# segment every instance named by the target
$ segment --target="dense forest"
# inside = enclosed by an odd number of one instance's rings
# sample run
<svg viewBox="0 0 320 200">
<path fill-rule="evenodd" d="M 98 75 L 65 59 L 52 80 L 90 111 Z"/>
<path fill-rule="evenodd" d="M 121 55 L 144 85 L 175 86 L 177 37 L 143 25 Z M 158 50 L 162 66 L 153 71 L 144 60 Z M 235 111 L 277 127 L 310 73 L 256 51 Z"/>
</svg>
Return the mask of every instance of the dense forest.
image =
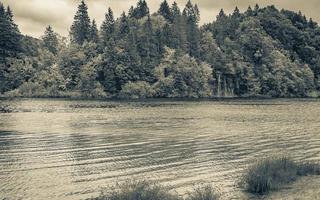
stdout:
<svg viewBox="0 0 320 200">
<path fill-rule="evenodd" d="M 226 14 L 222 8 L 216 20 L 208 24 L 199 26 L 200 14 L 197 5 L 189 1 L 181 11 L 176 2 L 170 5 L 164 0 L 156 13 L 150 13 L 146 0 L 138 0 L 137 5 L 116 19 L 111 8 L 107 9 L 102 25 L 98 28 L 94 19 L 89 18 L 87 4 L 83 1 L 79 4 L 68 38 L 62 37 L 49 25 L 40 39 L 22 35 L 14 21 L 11 9 L 0 2 L 0 92 L 3 96 L 40 97 L 77 97 L 100 98 L 109 97 L 132 98 L 164 97 L 177 98 L 229 97 L 263 96 L 268 97 L 295 97 L 318 96 L 320 92 L 320 28 L 317 23 L 302 14 L 287 10 L 279 10 L 274 6 L 249 8 L 242 14 L 236 6 L 232 14 Z"/>
</svg>

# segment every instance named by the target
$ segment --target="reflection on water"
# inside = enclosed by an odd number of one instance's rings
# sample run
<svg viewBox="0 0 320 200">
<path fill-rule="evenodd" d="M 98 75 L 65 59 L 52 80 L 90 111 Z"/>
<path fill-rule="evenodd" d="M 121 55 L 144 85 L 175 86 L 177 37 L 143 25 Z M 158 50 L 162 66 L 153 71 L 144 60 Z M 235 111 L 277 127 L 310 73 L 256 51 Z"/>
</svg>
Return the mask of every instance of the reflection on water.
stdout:
<svg viewBox="0 0 320 200">
<path fill-rule="evenodd" d="M 102 188 L 130 178 L 148 178 L 170 185 L 182 195 L 196 183 L 212 183 L 220 189 L 225 199 L 237 199 L 243 195 L 238 185 L 239 178 L 246 166 L 256 159 L 281 152 L 287 152 L 298 160 L 320 160 L 320 100 L 286 100 L 239 100 L 217 101 L 163 101 L 157 100 L 142 102 L 71 101 L 65 100 L 1 100 L 0 105 L 6 112 L 0 112 L 0 198 L 19 199 L 83 199 L 97 195 Z"/>
</svg>

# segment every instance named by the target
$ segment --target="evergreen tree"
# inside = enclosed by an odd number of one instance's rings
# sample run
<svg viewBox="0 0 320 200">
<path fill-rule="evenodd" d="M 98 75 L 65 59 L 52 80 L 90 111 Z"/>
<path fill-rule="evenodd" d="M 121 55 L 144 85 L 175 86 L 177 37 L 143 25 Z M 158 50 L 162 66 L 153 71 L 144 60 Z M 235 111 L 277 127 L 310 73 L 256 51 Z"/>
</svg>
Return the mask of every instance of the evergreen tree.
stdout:
<svg viewBox="0 0 320 200">
<path fill-rule="evenodd" d="M 218 21 L 225 19 L 227 17 L 223 9 L 221 9 L 217 17 L 217 21 Z"/>
<path fill-rule="evenodd" d="M 173 17 L 173 21 L 171 33 L 172 37 L 172 41 L 170 46 L 175 49 L 179 49 L 185 52 L 186 52 L 187 48 L 187 35 L 186 30 L 187 32 L 186 20 L 181 14 L 181 12 L 176 2 L 174 2 L 171 8 L 172 15 Z"/>
<path fill-rule="evenodd" d="M 90 28 L 89 37 L 89 41 L 96 43 L 97 43 L 99 39 L 97 26 L 95 20 L 92 20 L 92 23 Z"/>
<path fill-rule="evenodd" d="M 82 0 L 79 6 L 76 14 L 74 18 L 74 21 L 71 27 L 70 33 L 71 39 L 72 42 L 75 43 L 82 45 L 85 41 L 89 41 L 90 39 L 90 28 L 91 28 L 89 15 L 88 14 L 88 8 L 84 1 L 85 0 Z"/>
<path fill-rule="evenodd" d="M 173 17 L 169 6 L 166 0 L 164 0 L 160 5 L 160 7 L 158 11 L 158 13 L 164 17 L 168 22 L 172 22 L 173 21 Z"/>
<path fill-rule="evenodd" d="M 113 12 L 111 8 L 109 8 L 107 13 L 105 14 L 105 18 L 101 26 L 100 31 L 100 37 L 102 41 L 104 47 L 108 41 L 114 36 L 115 28 L 115 22 Z"/>
<path fill-rule="evenodd" d="M 10 8 L 5 9 L 2 3 L 0 1 L 0 93 L 13 89 L 12 84 L 16 80 L 11 80 L 7 77 L 13 77 L 14 79 L 18 79 L 18 76 L 11 76 L 12 72 L 10 62 L 11 58 L 17 57 L 17 54 L 22 51 L 21 46 L 21 39 L 22 37 L 19 30 L 17 25 L 14 22 L 13 18 L 13 14 Z M 13 62 L 16 63 L 18 62 Z"/>
<path fill-rule="evenodd" d="M 17 25 L 14 22 L 13 18 L 13 14 L 9 6 L 6 10 L 1 2 L 0 3 L 0 62 L 4 62 L 6 57 L 14 57 L 18 54 L 17 53 L 21 52 L 21 35 Z"/>
<path fill-rule="evenodd" d="M 240 16 L 240 11 L 237 6 L 236 6 L 232 14 L 232 17 L 235 18 L 239 18 Z"/>
<path fill-rule="evenodd" d="M 155 42 L 154 32 L 151 20 L 149 16 L 148 17 L 142 28 L 142 35 L 140 35 L 138 43 L 138 48 L 141 59 L 142 58 L 141 62 L 143 70 L 142 75 L 139 75 L 143 78 L 140 80 L 150 81 L 154 80 L 153 79 L 152 75 L 153 76 L 152 72 L 155 65 L 156 66 L 157 61 L 159 52 L 157 52 L 156 41 Z"/>
<path fill-rule="evenodd" d="M 120 89 L 117 86 L 116 68 L 117 58 L 116 46 L 114 41 L 112 37 L 106 44 L 106 49 L 105 47 L 104 51 L 101 56 L 101 62 L 98 67 L 99 71 L 98 76 L 98 80 L 103 86 L 105 90 L 106 91 L 112 94 L 117 92 Z"/>
<path fill-rule="evenodd" d="M 139 0 L 137 4 L 137 7 L 135 9 L 131 10 L 130 15 L 128 16 L 133 17 L 137 19 L 140 19 L 144 17 L 149 15 L 149 9 L 145 0 Z"/>
<path fill-rule="evenodd" d="M 121 15 L 120 19 L 119 32 L 119 36 L 118 34 L 119 38 L 120 38 L 127 35 L 128 34 L 130 30 L 129 23 L 128 19 L 124 11 Z"/>
<path fill-rule="evenodd" d="M 193 6 L 190 0 L 187 3 L 183 12 L 183 17 L 184 17 L 186 21 L 187 34 L 187 38 L 188 44 L 187 42 L 188 48 L 188 53 L 193 57 L 199 58 L 200 54 L 200 32 L 198 28 L 198 24 L 200 19 L 199 11 L 197 5 Z"/>
<path fill-rule="evenodd" d="M 253 14 L 255 15 L 253 16 L 257 16 L 260 8 L 258 4 L 256 4 L 254 8 Z"/>
<path fill-rule="evenodd" d="M 58 40 L 57 35 L 53 30 L 51 26 L 49 25 L 46 29 L 42 38 L 42 39 L 44 43 L 44 47 L 50 51 L 52 53 L 56 55 L 58 51 Z"/>
<path fill-rule="evenodd" d="M 249 16 L 253 16 L 253 11 L 251 7 L 252 6 L 249 6 L 246 12 L 246 15 Z"/>
</svg>

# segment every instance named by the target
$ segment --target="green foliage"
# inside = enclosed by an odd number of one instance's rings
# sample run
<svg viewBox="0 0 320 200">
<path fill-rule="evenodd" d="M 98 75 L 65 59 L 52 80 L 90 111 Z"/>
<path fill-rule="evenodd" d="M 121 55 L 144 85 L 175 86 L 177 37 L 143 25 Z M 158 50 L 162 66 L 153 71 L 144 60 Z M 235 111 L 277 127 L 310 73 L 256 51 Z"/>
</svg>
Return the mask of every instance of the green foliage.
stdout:
<svg viewBox="0 0 320 200">
<path fill-rule="evenodd" d="M 17 53 L 21 52 L 21 43 L 20 45 L 21 35 L 17 25 L 14 23 L 13 18 L 13 14 L 10 8 L 5 9 L 3 4 L 0 1 L 0 63 L 4 63 L 6 57 L 13 57 L 17 55 Z"/>
<path fill-rule="evenodd" d="M 193 58 L 188 55 L 180 56 L 176 54 L 174 50 L 166 48 L 166 53 L 161 63 L 155 70 L 157 81 L 154 86 L 156 91 L 156 95 L 160 97 L 190 97 L 192 98 L 209 97 L 211 94 L 210 82 L 212 78 L 212 69 L 205 63 L 199 63 Z"/>
<path fill-rule="evenodd" d="M 98 65 L 100 61 L 100 57 L 99 57 L 95 59 L 86 64 L 81 70 L 80 73 L 80 80 L 79 87 L 82 94 L 86 97 L 92 98 L 91 97 L 95 98 L 99 98 L 106 97 L 107 95 L 104 91 L 103 87 L 102 86 L 97 80 L 97 71 Z"/>
<path fill-rule="evenodd" d="M 168 22 L 172 22 L 173 20 L 173 16 L 169 6 L 166 0 L 164 0 L 160 5 L 160 7 L 158 11 L 158 13 L 164 17 Z"/>
<path fill-rule="evenodd" d="M 137 19 L 140 19 L 144 17 L 149 15 L 149 9 L 145 0 L 139 0 L 137 3 L 136 9 L 135 7 L 130 13 L 130 17 L 133 17 Z"/>
<path fill-rule="evenodd" d="M 197 98 L 219 96 L 231 96 L 305 97 L 310 96 L 317 97 L 320 90 L 320 28 L 312 19 L 308 20 L 302 13 L 285 10 L 280 11 L 273 6 L 261 8 L 257 5 L 253 8 L 250 7 L 242 14 L 236 6 L 232 14 L 226 15 L 222 8 L 214 22 L 199 27 L 200 13 L 196 4 L 188 0 L 182 12 L 175 1 L 169 6 L 166 0 L 162 2 L 158 11 L 152 15 L 145 0 L 138 0 L 136 7 L 131 7 L 127 16 L 124 11 L 116 20 L 110 7 L 107 11 L 99 31 L 94 20 L 90 21 L 87 4 L 82 0 L 79 5 L 70 30 L 70 43 L 56 33 L 48 26 L 41 40 L 21 35 L 17 26 L 14 22 L 12 11 L 0 4 L 0 93 L 18 89 L 27 82 L 26 90 L 32 86 L 49 89 L 44 82 L 39 79 L 39 74 L 50 79 L 48 74 L 54 65 L 58 68 L 65 88 L 63 93 L 78 94 L 88 97 L 120 96 L 133 97 L 190 97 Z M 152 87 L 151 94 L 144 92 L 150 86 Z M 54 89 L 58 95 L 61 89 Z"/>
<path fill-rule="evenodd" d="M 91 30 L 90 19 L 88 13 L 88 8 L 84 1 L 85 0 L 82 0 L 79 6 L 76 14 L 74 18 L 74 21 L 71 27 L 70 33 L 71 41 L 80 45 L 82 45 L 85 41 L 89 41 L 90 39 L 90 28 Z"/>
<path fill-rule="evenodd" d="M 57 54 L 58 50 L 58 46 L 59 44 L 58 40 L 57 35 L 53 30 L 51 26 L 48 26 L 45 31 L 44 36 L 42 38 L 44 44 L 43 45 L 44 47 L 52 53 L 55 54 Z"/>
<path fill-rule="evenodd" d="M 142 81 L 138 81 L 136 82 L 129 82 L 123 86 L 121 91 L 119 95 L 122 98 L 139 99 L 143 98 L 152 97 L 154 92 L 151 86 L 148 82 Z"/>
<path fill-rule="evenodd" d="M 87 41 L 90 41 L 94 43 L 97 43 L 99 40 L 98 31 L 97 26 L 95 20 L 93 20 L 89 31 L 89 40 Z"/>
<path fill-rule="evenodd" d="M 198 28 L 198 24 L 200 19 L 200 14 L 197 5 L 193 6 L 190 0 L 189 0 L 186 5 L 184 10 L 183 11 L 183 16 L 186 22 L 186 28 L 187 42 L 188 52 L 190 56 L 197 58 L 200 56 L 200 32 Z"/>
<path fill-rule="evenodd" d="M 107 13 L 105 14 L 105 18 L 100 28 L 100 34 L 101 44 L 103 48 L 107 45 L 107 43 L 110 39 L 114 37 L 115 31 L 115 22 L 113 12 L 111 8 L 109 8 Z"/>
<path fill-rule="evenodd" d="M 279 189 L 285 185 L 290 183 L 296 180 L 298 176 L 313 175 L 320 175 L 320 165 L 313 163 L 298 163 L 287 157 L 271 157 L 258 162 L 248 168 L 247 172 L 243 178 L 243 183 L 246 190 L 251 193 L 258 194 L 264 194 Z"/>
</svg>

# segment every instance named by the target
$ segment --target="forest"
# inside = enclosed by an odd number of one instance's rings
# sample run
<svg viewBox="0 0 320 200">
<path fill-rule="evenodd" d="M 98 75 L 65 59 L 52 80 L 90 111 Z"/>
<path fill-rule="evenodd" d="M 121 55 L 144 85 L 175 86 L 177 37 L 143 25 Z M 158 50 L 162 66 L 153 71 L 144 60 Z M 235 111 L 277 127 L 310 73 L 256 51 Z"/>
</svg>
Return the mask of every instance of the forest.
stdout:
<svg viewBox="0 0 320 200">
<path fill-rule="evenodd" d="M 94 19 L 90 19 L 85 1 L 81 1 L 75 14 L 73 23 L 70 28 L 68 37 L 64 37 L 55 32 L 54 27 L 47 25 L 41 38 L 34 38 L 22 34 L 14 20 L 12 10 L 0 2 L 0 95 L 7 97 L 68 97 L 91 98 L 199 98 L 222 97 L 320 97 L 320 28 L 316 22 L 301 13 L 277 8 L 273 5 L 261 8 L 257 5 L 242 12 L 236 7 L 231 14 L 226 14 L 223 9 L 211 23 L 200 25 L 200 13 L 197 5 L 189 0 L 182 10 L 175 2 L 171 5 L 165 0 L 161 4 L 157 12 L 151 14 L 145 0 L 138 0 L 136 5 L 131 7 L 127 13 L 123 12 L 119 18 L 115 18 L 111 8 L 106 9 L 105 19 L 99 28 Z"/>
</svg>

